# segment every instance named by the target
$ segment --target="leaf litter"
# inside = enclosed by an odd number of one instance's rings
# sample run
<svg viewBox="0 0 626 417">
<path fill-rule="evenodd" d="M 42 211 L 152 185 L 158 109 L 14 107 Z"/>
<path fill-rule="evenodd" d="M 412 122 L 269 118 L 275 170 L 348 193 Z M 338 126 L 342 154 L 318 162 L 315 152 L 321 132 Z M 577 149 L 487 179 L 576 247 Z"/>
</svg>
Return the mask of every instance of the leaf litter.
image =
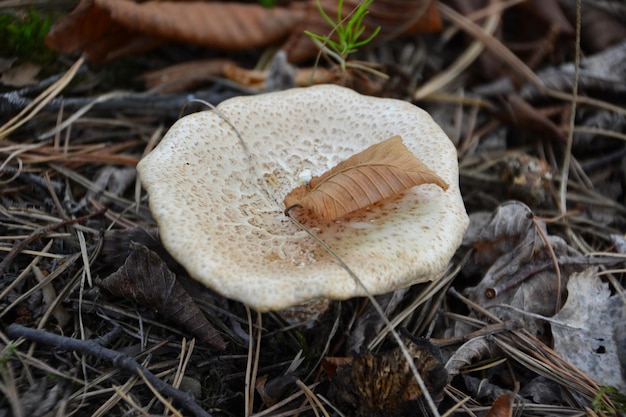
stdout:
<svg viewBox="0 0 626 417">
<path fill-rule="evenodd" d="M 484 8 L 469 2 L 450 2 L 453 8 L 481 26 L 481 17 L 496 16 L 507 22 L 491 37 L 481 38 L 489 50 L 420 105 L 441 116 L 439 120 L 459 148 L 462 192 L 473 225 L 449 271 L 436 283 L 420 285 L 394 295 L 378 297 L 391 321 L 415 336 L 427 336 L 440 349 L 450 377 L 438 409 L 471 415 L 487 411 L 494 402 L 504 415 L 604 415 L 624 413 L 611 390 L 623 388 L 623 273 L 625 229 L 623 143 L 624 110 L 618 94 L 624 90 L 624 10 L 584 3 L 579 98 L 574 126 L 569 126 L 570 99 L 555 93 L 571 93 L 574 68 L 572 49 L 575 11 L 568 2 L 531 2 L 506 9 Z M 17 90 L 5 86 L 0 92 L 0 151 L 3 161 L 0 167 L 0 303 L 2 374 L 0 410 L 13 415 L 78 413 L 116 415 L 146 413 L 165 415 L 172 406 L 217 415 L 290 415 L 311 413 L 299 381 L 322 397 L 330 390 L 352 390 L 351 382 L 322 377 L 317 366 L 324 357 L 376 357 L 390 351 L 380 320 L 363 298 L 337 303 L 312 329 L 286 325 L 274 314 L 266 314 L 260 330 L 257 387 L 270 400 L 254 403 L 253 410 L 243 411 L 244 371 L 247 363 L 248 325 L 243 306 L 191 286 L 187 294 L 228 345 L 223 353 L 200 340 L 190 348 L 193 331 L 158 313 L 170 287 L 154 287 L 157 304 L 125 300 L 130 288 L 141 284 L 132 278 L 119 297 L 88 283 L 88 274 L 100 279 L 122 272 L 132 245 L 153 262 L 137 269 L 144 280 L 150 273 L 185 284 L 185 273 L 154 240 L 137 231 L 153 225 L 146 202 L 123 167 L 131 167 L 139 160 L 151 136 L 171 124 L 188 96 L 185 88 L 161 97 L 139 90 L 115 101 L 98 89 L 99 71 L 80 62 L 66 72 Z M 447 71 L 445 63 L 453 60 L 478 34 L 460 35 L 456 26 L 446 22 L 447 32 L 384 42 L 357 55 L 380 66 L 392 77 L 371 92 L 416 98 L 417 85 Z M 251 87 L 242 77 L 223 82 L 224 71 L 211 65 L 185 73 L 196 95 L 215 103 Z M 174 401 L 154 396 L 143 377 L 95 352 L 82 350 L 91 341 L 132 356 L 160 380 L 175 388 Z M 164 42 L 111 23 L 97 30 L 118 30 L 119 34 L 90 52 L 104 60 Z M 44 341 L 32 343 L 9 337 L 7 327 L 14 323 L 41 330 L 35 336 L 63 336 L 79 346 L 54 349 Z M 569 129 L 575 132 L 565 208 L 559 205 L 562 160 Z M 216 54 L 241 68 L 265 68 L 262 57 L 247 53 Z M 374 13 L 366 26 L 392 33 L 403 21 L 382 19 Z M 531 73 L 510 67 L 498 43 L 521 59 Z M 40 138 L 87 104 L 89 108 L 51 136 Z M 344 415 L 366 415 L 360 404 L 342 404 Z M 497 400 L 498 396 L 514 390 L 517 381 L 521 387 L 514 403 Z M 305 19 L 323 24 L 311 2 Z M 529 25 L 509 25 L 533 18 L 533 34 L 523 29 Z M 363 372 L 363 387 L 372 387 L 376 379 Z M 315 55 L 318 50 L 297 47 L 296 52 Z M 115 1 L 84 1 L 90 7 Z M 553 91 L 538 88 L 533 75 Z M 185 60 L 195 59 L 199 49 L 192 49 Z M 445 7 L 440 7 L 448 20 L 454 18 Z M 331 65 L 323 65 L 341 83 Z M 194 391 L 193 399 L 178 394 Z M 401 358 L 391 362 L 401 368 Z M 119 176 L 104 173 L 119 170 Z"/>
</svg>

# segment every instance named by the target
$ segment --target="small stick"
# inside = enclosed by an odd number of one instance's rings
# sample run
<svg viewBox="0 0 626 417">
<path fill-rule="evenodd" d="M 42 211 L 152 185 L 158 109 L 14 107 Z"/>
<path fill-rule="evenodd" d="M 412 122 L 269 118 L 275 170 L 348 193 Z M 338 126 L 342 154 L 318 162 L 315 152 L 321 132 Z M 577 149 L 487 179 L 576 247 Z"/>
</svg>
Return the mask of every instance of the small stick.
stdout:
<svg viewBox="0 0 626 417">
<path fill-rule="evenodd" d="M 160 394 L 174 398 L 184 408 L 197 417 L 211 417 L 211 415 L 199 406 L 190 394 L 179 390 L 167 383 L 159 379 L 146 368 L 139 364 L 135 359 L 130 356 L 111 349 L 105 348 L 93 340 L 82 340 L 58 335 L 41 330 L 29 328 L 15 323 L 6 328 L 6 333 L 12 338 L 17 338 L 22 337 L 28 340 L 54 347 L 67 351 L 74 351 L 108 361 L 118 368 L 124 369 L 141 378 L 144 378 L 151 383 Z"/>
<path fill-rule="evenodd" d="M 487 299 L 492 299 L 504 292 L 517 286 L 529 278 L 538 273 L 547 270 L 551 264 L 550 262 L 545 262 L 547 263 L 540 264 L 526 271 L 515 276 L 511 279 L 500 284 L 496 286 L 487 288 L 484 294 Z"/>
</svg>

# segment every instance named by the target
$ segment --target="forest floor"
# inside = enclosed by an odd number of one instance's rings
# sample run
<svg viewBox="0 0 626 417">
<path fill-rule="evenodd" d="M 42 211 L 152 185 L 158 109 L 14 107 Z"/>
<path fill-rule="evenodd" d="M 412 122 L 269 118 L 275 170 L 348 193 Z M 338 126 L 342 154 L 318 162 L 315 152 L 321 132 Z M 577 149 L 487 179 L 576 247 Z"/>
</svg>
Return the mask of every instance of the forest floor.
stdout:
<svg viewBox="0 0 626 417">
<path fill-rule="evenodd" d="M 366 37 L 378 26 L 381 32 L 349 54 L 320 54 L 303 30 L 333 37 L 315 1 L 276 1 L 269 8 L 254 2 L 196 2 L 147 2 L 154 10 L 121 0 L 27 2 L 0 0 L 0 393 L 0 416 L 322 416 L 412 416 L 416 415 L 503 416 L 606 416 L 626 413 L 626 294 L 624 290 L 626 243 L 626 2 L 582 2 L 582 13 L 573 1 L 375 1 L 364 21 Z M 135 165 L 157 145 L 177 119 L 237 96 L 250 96 L 312 83 L 338 84 L 368 95 L 403 100 L 427 110 L 457 149 L 460 191 L 471 223 L 450 263 L 427 281 L 387 294 L 331 302 L 319 317 L 301 322 L 276 311 L 261 314 L 196 282 L 160 243 L 159 232 Z M 321 2 L 333 20 L 333 0 Z M 430 3 L 427 19 L 413 20 Z M 410 354 L 419 376 L 406 364 Z M 344 6 L 355 8 L 357 1 L 346 0 Z"/>
</svg>

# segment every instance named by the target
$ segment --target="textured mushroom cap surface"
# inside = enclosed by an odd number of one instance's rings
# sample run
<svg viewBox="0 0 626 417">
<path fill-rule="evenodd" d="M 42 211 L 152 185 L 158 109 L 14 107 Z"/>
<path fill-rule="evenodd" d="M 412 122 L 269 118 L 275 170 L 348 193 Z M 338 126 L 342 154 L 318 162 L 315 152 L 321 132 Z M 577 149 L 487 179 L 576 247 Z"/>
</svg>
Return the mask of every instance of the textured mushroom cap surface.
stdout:
<svg viewBox="0 0 626 417">
<path fill-rule="evenodd" d="M 420 185 L 394 197 L 331 222 L 323 222 L 304 213 L 291 213 L 328 245 L 356 274 L 371 294 L 383 294 L 412 284 L 430 280 L 447 265 L 460 243 L 469 222 L 458 187 L 458 168 L 456 150 L 446 135 L 427 113 L 408 102 L 364 96 L 343 87 L 325 85 L 232 99 L 222 102 L 216 111 L 196 112 L 177 121 L 154 150 L 141 160 L 138 167 L 141 180 L 149 195 L 151 211 L 159 226 L 163 244 L 193 277 L 227 298 L 238 300 L 259 311 L 278 310 L 315 298 L 345 299 L 366 294 L 365 290 L 341 267 L 331 255 L 284 214 L 283 198 L 306 177 L 320 175 L 345 159 L 394 135 L 400 135 L 408 149 L 451 186 L 445 191 L 433 184 Z M 240 132 L 240 138 L 224 117 Z"/>
</svg>

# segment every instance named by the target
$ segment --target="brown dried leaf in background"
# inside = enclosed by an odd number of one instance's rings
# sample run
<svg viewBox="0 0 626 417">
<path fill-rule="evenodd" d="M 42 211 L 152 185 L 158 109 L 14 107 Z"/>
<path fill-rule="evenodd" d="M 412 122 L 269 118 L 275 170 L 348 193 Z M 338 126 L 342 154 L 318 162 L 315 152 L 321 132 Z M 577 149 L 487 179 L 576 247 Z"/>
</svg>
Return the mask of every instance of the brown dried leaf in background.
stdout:
<svg viewBox="0 0 626 417">
<path fill-rule="evenodd" d="M 174 93 L 191 90 L 196 88 L 211 81 L 213 77 L 222 76 L 226 65 L 234 65 L 234 62 L 228 59 L 217 59 L 199 60 L 191 61 L 144 73 L 141 76 L 147 89 L 152 89 L 158 87 L 161 94 Z"/>
<path fill-rule="evenodd" d="M 178 282 L 174 273 L 169 270 L 167 266 L 156 253 L 139 244 L 131 243 L 130 248 L 130 253 L 125 262 L 117 271 L 99 282 L 99 286 L 114 295 L 123 297 L 144 307 L 158 312 L 162 317 L 182 326 L 200 340 L 207 344 L 220 350 L 225 349 L 226 343 L 221 336 L 213 327 L 190 296 Z"/>
<path fill-rule="evenodd" d="M 23 87 L 36 84 L 38 81 L 36 77 L 39 73 L 42 67 L 31 62 L 24 62 L 24 63 L 4 71 L 0 71 L 0 83 L 7 86 L 14 87 Z"/>
<path fill-rule="evenodd" d="M 95 0 L 100 4 L 110 10 L 114 20 L 145 34 L 227 50 L 238 50 L 271 44 L 286 36 L 299 18 L 299 14 L 283 8 L 268 9 L 256 4 L 209 2 L 158 2 L 136 3 L 124 0 Z"/>
<path fill-rule="evenodd" d="M 97 0 L 81 0 L 78 6 L 55 26 L 50 31 L 44 40 L 51 49 L 67 54 L 77 52 L 84 52 L 89 60 L 93 62 L 105 62 L 126 54 L 136 53 L 148 50 L 162 44 L 163 40 L 146 36 L 113 20 L 110 11 L 97 4 Z"/>
<path fill-rule="evenodd" d="M 235 63 L 227 64 L 223 69 L 223 75 L 227 78 L 235 82 L 244 87 L 260 91 L 264 90 L 268 73 L 268 71 L 253 69 L 246 69 L 239 66 Z"/>
<path fill-rule="evenodd" d="M 369 6 L 368 13 L 363 20 L 364 31 L 362 37 L 366 38 L 378 27 L 382 28 L 379 34 L 373 42 L 384 42 L 395 38 L 407 32 L 414 33 L 418 32 L 437 31 L 441 29 L 441 23 L 438 12 L 436 0 L 377 0 Z M 305 16 L 302 20 L 292 31 L 283 48 L 287 53 L 290 62 L 299 62 L 315 56 L 319 53 L 319 49 L 304 32 L 306 30 L 318 34 L 331 37 L 331 39 L 337 40 L 332 27 L 319 12 L 320 5 L 328 16 L 334 18 L 337 14 L 337 0 L 318 0 L 310 0 L 303 5 Z M 343 3 L 342 16 L 348 16 L 359 4 L 361 0 L 345 0 Z M 426 14 L 426 19 L 422 22 L 421 17 Z"/>
<path fill-rule="evenodd" d="M 78 7 L 55 27 L 51 30 L 46 39 L 48 46 L 55 50 L 67 53 L 83 50 L 91 61 L 103 62 L 120 55 L 120 51 L 126 51 L 130 39 L 149 37 L 153 39 L 186 42 L 220 49 L 239 50 L 272 44 L 286 37 L 301 17 L 301 12 L 279 7 L 268 9 L 256 4 L 250 4 L 211 2 L 186 2 L 154 1 L 141 3 L 125 0 L 82 0 Z"/>
<path fill-rule="evenodd" d="M 244 87 L 260 91 L 264 91 L 268 89 L 268 77 L 271 75 L 269 70 L 266 71 L 243 68 L 232 62 L 223 67 L 223 75 L 227 78 L 235 82 Z M 338 76 L 337 74 L 323 67 L 294 68 L 295 73 L 293 81 L 297 87 L 304 87 L 321 84 L 331 83 L 337 80 Z"/>
<path fill-rule="evenodd" d="M 46 39 L 49 47 L 62 53 L 84 52 L 91 62 L 106 62 L 124 55 L 145 51 L 168 41 L 178 41 L 225 50 L 238 50 L 270 45 L 288 38 L 283 48 L 287 53 L 290 61 L 295 62 L 314 57 L 320 50 L 303 31 L 307 30 L 324 35 L 332 33 L 332 27 L 319 13 L 317 0 L 310 0 L 305 3 L 295 2 L 289 7 L 266 8 L 254 3 L 180 1 L 150 1 L 139 3 L 127 0 L 82 0 L 76 9 L 51 30 Z M 369 12 L 364 18 L 365 37 L 378 27 L 382 29 L 375 42 L 387 41 L 405 33 L 430 32 L 442 30 L 436 0 L 378 0 L 369 7 Z M 322 6 L 329 16 L 337 16 L 337 3 L 333 0 L 322 0 Z M 360 3 L 356 0 L 345 0 L 343 10 L 345 17 Z"/>
<path fill-rule="evenodd" d="M 333 377 L 327 394 L 333 404 L 344 410 L 352 409 L 356 411 L 355 416 L 391 416 L 418 415 L 419 410 L 426 411 L 428 406 L 423 404 L 423 395 L 399 347 L 395 346 L 376 353 L 366 352 L 355 356 L 351 363 L 339 368 Z M 447 383 L 447 373 L 441 361 L 441 355 L 438 348 L 425 339 L 412 337 L 406 332 L 402 338 L 433 400 L 437 402 L 443 398 L 443 390 Z"/>
<path fill-rule="evenodd" d="M 520 387 L 519 383 L 516 382 L 514 391 L 506 394 L 500 395 L 495 401 L 489 411 L 485 417 L 512 417 L 512 410 L 515 399 Z"/>
<path fill-rule="evenodd" d="M 539 218 L 535 218 L 530 209 L 521 202 L 511 201 L 500 205 L 489 222 L 483 226 L 478 242 L 474 242 L 476 255 L 480 257 L 482 262 L 490 261 L 482 264 L 484 274 L 481 280 L 476 286 L 464 289 L 464 293 L 472 300 L 496 315 L 501 319 L 522 322 L 529 332 L 539 337 L 549 337 L 548 324 L 544 321 L 503 306 L 511 306 L 519 310 L 544 316 L 551 316 L 560 308 L 559 301 L 564 299 L 568 280 L 571 274 L 578 272 L 593 264 L 615 262 L 608 258 L 584 256 L 560 237 L 548 234 L 546 226 Z M 462 329 L 459 324 L 456 335 L 464 334 L 471 329 Z"/>
<path fill-rule="evenodd" d="M 397 135 L 374 145 L 340 163 L 322 175 L 311 179 L 310 183 L 296 188 L 285 197 L 284 204 L 287 209 L 298 206 L 311 210 L 314 214 L 328 221 L 334 220 L 354 211 L 391 197 L 418 185 L 430 183 L 438 185 L 445 191 L 449 186 L 438 175 L 413 155 L 403 143 L 401 137 Z"/>
</svg>

